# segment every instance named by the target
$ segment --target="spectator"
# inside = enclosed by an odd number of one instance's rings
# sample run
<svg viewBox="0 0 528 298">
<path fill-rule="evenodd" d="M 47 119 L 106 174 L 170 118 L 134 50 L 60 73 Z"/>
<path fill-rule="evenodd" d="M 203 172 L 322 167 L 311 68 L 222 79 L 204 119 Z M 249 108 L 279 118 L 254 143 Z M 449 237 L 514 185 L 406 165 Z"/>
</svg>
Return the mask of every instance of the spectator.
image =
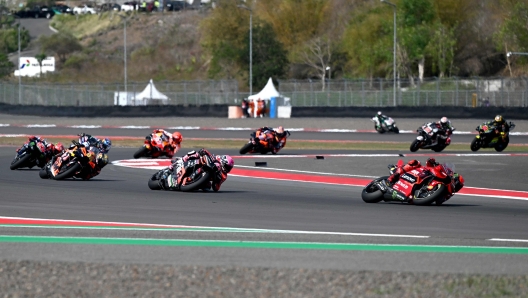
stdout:
<svg viewBox="0 0 528 298">
<path fill-rule="evenodd" d="M 247 100 L 248 99 L 243 99 L 242 102 L 241 106 L 243 114 L 243 118 L 249 118 L 250 116 L 248 111 L 249 109 L 249 104 Z"/>
</svg>

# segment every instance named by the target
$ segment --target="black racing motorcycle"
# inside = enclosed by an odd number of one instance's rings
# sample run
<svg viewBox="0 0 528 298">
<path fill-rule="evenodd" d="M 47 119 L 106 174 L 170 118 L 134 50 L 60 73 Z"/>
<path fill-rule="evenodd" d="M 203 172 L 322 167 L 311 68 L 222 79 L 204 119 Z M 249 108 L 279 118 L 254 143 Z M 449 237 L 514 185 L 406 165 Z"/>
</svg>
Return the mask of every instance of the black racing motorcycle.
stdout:
<svg viewBox="0 0 528 298">
<path fill-rule="evenodd" d="M 23 145 L 18 149 L 14 159 L 11 163 L 10 168 L 12 170 L 25 167 L 32 168 L 35 166 L 43 167 L 47 161 L 47 150 L 46 145 L 43 140 L 35 138 L 30 138 L 28 142 Z"/>
<path fill-rule="evenodd" d="M 175 190 L 179 190 L 184 192 L 188 192 L 201 189 L 206 189 L 208 182 L 215 178 L 218 170 L 210 156 L 206 155 L 202 155 L 200 158 L 190 159 L 184 162 L 180 157 L 172 166 L 176 168 L 175 172 L 170 168 L 163 169 L 152 175 L 148 182 L 148 186 L 152 190 L 168 189 L 170 187 Z M 167 179 L 172 179 L 168 176 L 175 173 L 180 173 L 179 178 L 175 185 L 169 185 L 170 181 Z"/>
<path fill-rule="evenodd" d="M 509 142 L 509 130 L 515 129 L 515 124 L 511 122 L 509 124 L 509 129 L 506 133 L 505 131 L 499 132 L 498 128 L 495 126 L 484 124 L 479 125 L 475 130 L 479 133 L 475 137 L 471 143 L 470 148 L 474 152 L 479 150 L 481 148 L 494 148 L 498 152 L 502 152 L 508 146 Z"/>
<path fill-rule="evenodd" d="M 412 143 L 410 147 L 410 152 L 415 152 L 419 149 L 431 149 L 436 152 L 440 152 L 444 150 L 451 142 L 450 136 L 452 133 L 452 131 L 448 131 L 443 135 L 439 135 L 440 130 L 435 123 L 428 123 L 417 129 L 418 135 Z"/>
</svg>

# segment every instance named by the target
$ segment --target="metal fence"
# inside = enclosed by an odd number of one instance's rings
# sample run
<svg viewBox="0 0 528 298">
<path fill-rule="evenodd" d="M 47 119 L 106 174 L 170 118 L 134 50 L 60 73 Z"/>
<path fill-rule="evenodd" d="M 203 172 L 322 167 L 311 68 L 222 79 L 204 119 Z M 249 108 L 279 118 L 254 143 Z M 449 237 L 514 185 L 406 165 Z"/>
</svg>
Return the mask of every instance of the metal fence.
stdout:
<svg viewBox="0 0 528 298">
<path fill-rule="evenodd" d="M 0 102 L 10 104 L 56 106 L 112 106 L 118 103 L 118 93 L 126 91 L 123 84 L 32 84 L 5 82 L 0 82 Z M 169 99 L 163 103 L 171 105 L 197 105 L 220 104 L 234 104 L 239 97 L 238 90 L 238 82 L 234 80 L 224 81 L 194 81 L 160 82 L 153 83 L 157 90 L 166 95 Z M 147 82 L 127 84 L 128 97 L 133 98 L 144 90 L 150 84 Z M 159 104 L 159 101 L 153 100 L 152 103 Z"/>
<path fill-rule="evenodd" d="M 279 81 L 278 90 L 282 96 L 289 98 L 292 106 L 402 106 L 458 106 L 462 107 L 477 106 L 513 106 L 524 107 L 528 106 L 528 78 L 504 78 L 484 79 L 480 78 L 462 79 L 451 78 L 447 79 L 428 78 L 422 81 L 398 80 L 395 93 L 392 80 L 381 79 L 363 80 L 326 80 L 323 92 L 321 81 L 309 80 L 287 80 Z M 0 102 L 10 104 L 66 106 L 111 106 L 117 103 L 117 94 L 125 89 L 123 84 L 46 84 L 26 83 L 22 80 L 20 85 L 14 82 L 0 82 Z M 197 81 L 155 82 L 156 88 L 170 98 L 163 104 L 176 105 L 240 104 L 241 99 L 249 94 L 240 92 L 237 80 L 223 80 L 221 81 Z M 127 84 L 128 96 L 133 97 L 145 89 L 149 82 Z M 155 105 L 161 102 L 149 101 Z"/>
<path fill-rule="evenodd" d="M 528 78 L 504 78 L 484 79 L 480 78 L 462 79 L 447 79 L 429 78 L 422 81 L 416 80 L 398 80 L 396 92 L 394 92 L 394 81 L 383 79 L 361 80 L 326 80 L 323 92 L 322 81 L 308 80 L 288 80 L 279 82 L 279 91 L 284 97 L 289 97 L 293 106 L 426 106 L 515 106 L 524 107 L 528 106 Z"/>
</svg>

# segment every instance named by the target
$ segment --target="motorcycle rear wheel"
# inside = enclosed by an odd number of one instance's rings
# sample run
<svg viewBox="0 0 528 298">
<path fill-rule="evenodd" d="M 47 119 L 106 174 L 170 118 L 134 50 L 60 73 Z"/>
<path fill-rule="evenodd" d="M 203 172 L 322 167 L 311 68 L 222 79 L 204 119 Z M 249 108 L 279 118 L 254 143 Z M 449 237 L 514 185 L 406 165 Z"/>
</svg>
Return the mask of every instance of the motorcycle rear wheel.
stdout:
<svg viewBox="0 0 528 298">
<path fill-rule="evenodd" d="M 437 188 L 431 194 L 431 191 L 421 192 L 418 196 L 413 199 L 413 203 L 416 205 L 424 206 L 425 205 L 430 205 L 434 202 L 440 199 L 443 194 L 445 189 L 444 185 L 439 184 Z M 427 195 L 425 197 L 421 197 L 422 193 Z M 423 186 L 422 189 L 426 188 L 426 186 Z M 420 189 L 416 191 L 420 193 Z"/>
<path fill-rule="evenodd" d="M 474 138 L 471 143 L 470 147 L 471 151 L 475 152 L 479 150 L 482 146 L 482 143 L 480 139 Z"/>
<path fill-rule="evenodd" d="M 210 180 L 210 173 L 206 171 L 207 172 L 203 172 L 202 176 L 197 179 L 189 184 L 180 186 L 180 190 L 184 192 L 188 192 L 196 190 L 201 188 L 203 184 Z"/>
<path fill-rule="evenodd" d="M 140 158 L 141 157 L 145 156 L 148 151 L 148 149 L 147 148 L 143 146 L 144 147 L 142 147 L 134 153 L 133 157 L 136 159 Z"/>
<path fill-rule="evenodd" d="M 416 139 L 417 140 L 414 140 L 410 147 L 410 151 L 413 152 L 417 152 L 420 147 L 420 145 L 421 141 L 420 141 Z"/>
<path fill-rule="evenodd" d="M 363 201 L 367 203 L 377 203 L 383 200 L 383 193 L 378 188 L 374 186 L 374 183 L 388 178 L 388 176 L 384 176 L 386 177 L 381 177 L 370 182 L 362 191 L 362 192 L 361 196 Z"/>
<path fill-rule="evenodd" d="M 25 155 L 20 158 L 15 158 L 12 162 L 10 166 L 10 169 L 13 170 L 27 166 L 29 166 L 25 164 L 27 164 L 31 158 L 31 154 L 26 153 Z"/>
<path fill-rule="evenodd" d="M 241 154 L 245 154 L 247 153 L 252 149 L 253 145 L 252 143 L 248 143 L 246 144 L 240 149 L 239 153 Z"/>
</svg>

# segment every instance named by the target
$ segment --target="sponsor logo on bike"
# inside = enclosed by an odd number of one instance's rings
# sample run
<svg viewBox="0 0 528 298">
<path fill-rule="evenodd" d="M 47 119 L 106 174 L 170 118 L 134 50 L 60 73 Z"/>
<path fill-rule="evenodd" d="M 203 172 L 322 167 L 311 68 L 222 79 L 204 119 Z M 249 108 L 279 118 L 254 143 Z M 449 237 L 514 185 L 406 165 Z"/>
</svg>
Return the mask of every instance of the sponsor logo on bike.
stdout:
<svg viewBox="0 0 528 298">
<path fill-rule="evenodd" d="M 401 176 L 402 179 L 407 181 L 411 183 L 415 183 L 417 181 L 416 177 L 410 175 L 406 173 Z"/>
</svg>

